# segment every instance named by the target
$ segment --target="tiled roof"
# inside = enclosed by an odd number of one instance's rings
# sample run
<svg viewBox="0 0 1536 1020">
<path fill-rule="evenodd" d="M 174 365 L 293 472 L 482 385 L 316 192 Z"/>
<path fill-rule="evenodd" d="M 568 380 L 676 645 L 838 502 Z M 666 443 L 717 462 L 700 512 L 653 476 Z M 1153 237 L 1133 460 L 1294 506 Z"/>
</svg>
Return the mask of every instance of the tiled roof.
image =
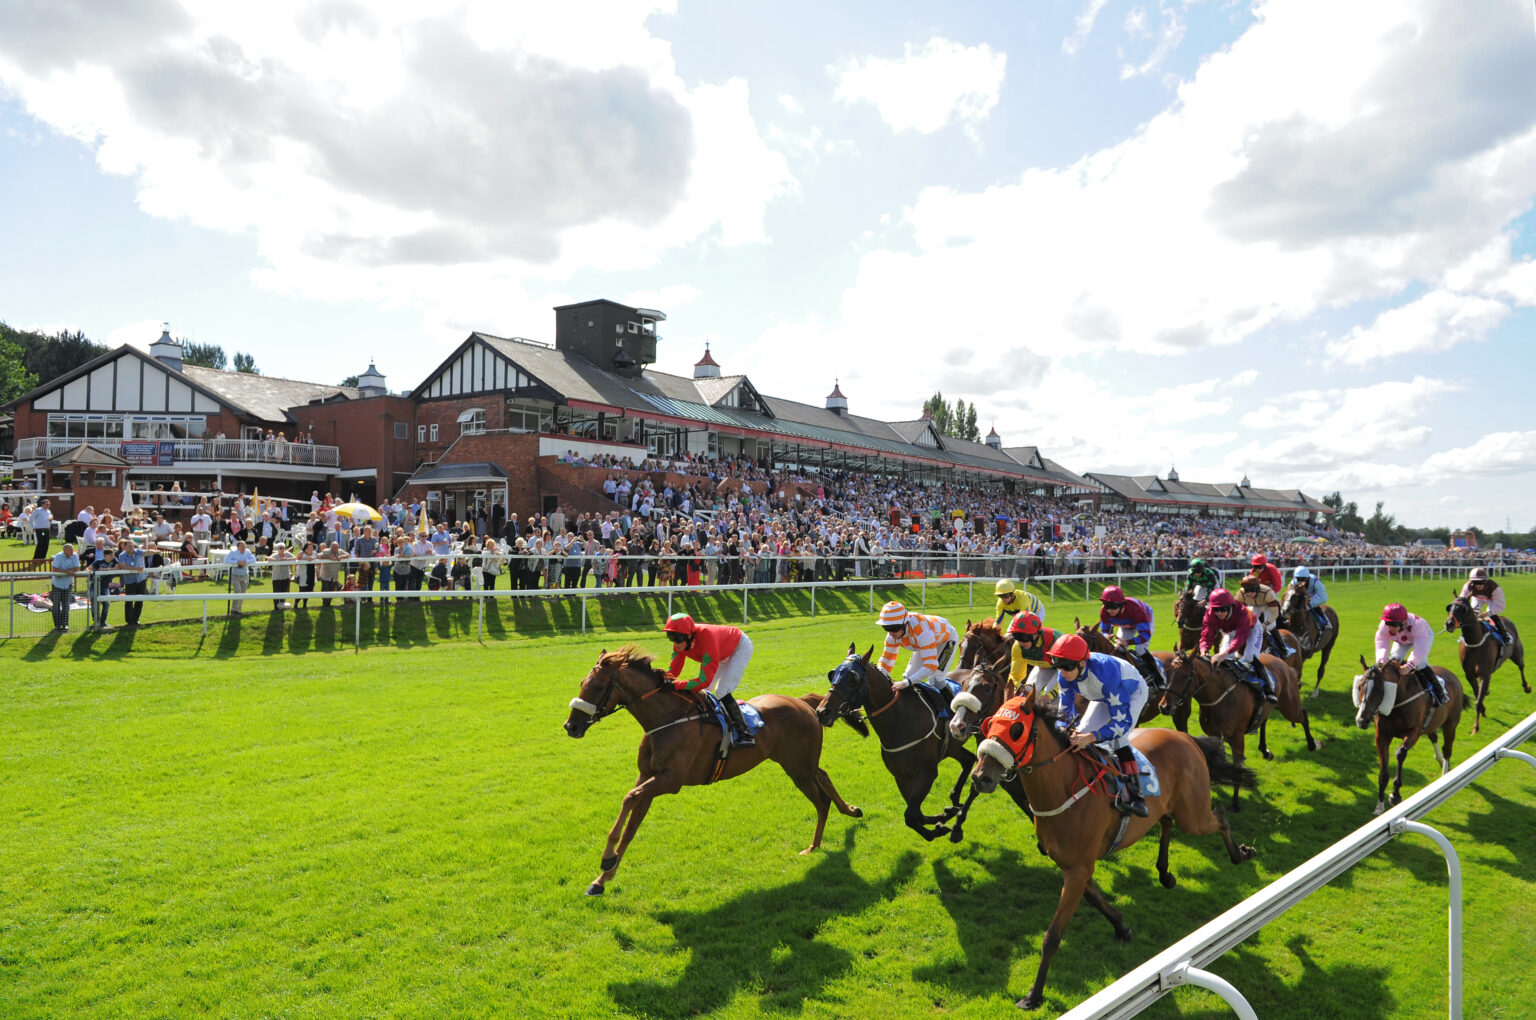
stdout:
<svg viewBox="0 0 1536 1020">
<path fill-rule="evenodd" d="M 183 364 L 181 375 L 261 421 L 278 423 L 294 421 L 287 413 L 288 408 L 339 396 L 355 400 L 360 395 L 356 388 L 287 379 L 263 375 L 225 371 Z"/>
</svg>

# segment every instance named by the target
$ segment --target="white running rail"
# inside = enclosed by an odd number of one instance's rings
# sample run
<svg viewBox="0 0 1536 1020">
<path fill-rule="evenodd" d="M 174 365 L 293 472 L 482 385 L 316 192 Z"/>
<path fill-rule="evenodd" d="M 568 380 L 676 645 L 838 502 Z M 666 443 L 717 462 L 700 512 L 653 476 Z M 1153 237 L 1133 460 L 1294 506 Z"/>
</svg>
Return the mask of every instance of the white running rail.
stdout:
<svg viewBox="0 0 1536 1020">
<path fill-rule="evenodd" d="M 1416 833 L 1433 839 L 1447 859 L 1449 878 L 1449 1016 L 1454 1020 L 1462 1017 L 1461 876 L 1459 858 L 1446 836 L 1418 821 L 1506 757 L 1518 759 L 1536 767 L 1536 758 L 1514 748 L 1536 735 L 1536 716 L 1534 712 L 1446 775 L 1240 903 L 1064 1014 L 1060 1020 L 1094 1020 L 1133 1017 L 1179 985 L 1188 984 L 1206 988 L 1220 995 L 1242 1019 L 1257 1016 L 1236 987 L 1203 969 L 1274 919 L 1402 833 Z"/>
</svg>

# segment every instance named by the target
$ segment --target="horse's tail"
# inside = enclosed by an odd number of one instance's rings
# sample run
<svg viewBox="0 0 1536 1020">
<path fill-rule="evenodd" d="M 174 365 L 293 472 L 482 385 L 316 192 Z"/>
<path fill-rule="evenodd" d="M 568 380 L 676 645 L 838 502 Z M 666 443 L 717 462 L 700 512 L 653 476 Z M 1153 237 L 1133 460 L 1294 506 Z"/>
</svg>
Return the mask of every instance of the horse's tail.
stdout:
<svg viewBox="0 0 1536 1020">
<path fill-rule="evenodd" d="M 864 719 L 855 711 L 841 713 L 840 718 L 863 737 L 868 737 L 870 731 Z M 814 710 L 818 710 L 824 699 L 824 695 L 817 693 L 808 693 L 801 696 L 801 700 L 808 704 Z"/>
<path fill-rule="evenodd" d="M 1242 789 L 1257 790 L 1257 774 L 1253 769 L 1233 763 L 1228 759 L 1224 744 L 1219 738 L 1206 736 L 1194 738 L 1205 758 L 1212 784 L 1218 786 L 1234 785 Z"/>
</svg>

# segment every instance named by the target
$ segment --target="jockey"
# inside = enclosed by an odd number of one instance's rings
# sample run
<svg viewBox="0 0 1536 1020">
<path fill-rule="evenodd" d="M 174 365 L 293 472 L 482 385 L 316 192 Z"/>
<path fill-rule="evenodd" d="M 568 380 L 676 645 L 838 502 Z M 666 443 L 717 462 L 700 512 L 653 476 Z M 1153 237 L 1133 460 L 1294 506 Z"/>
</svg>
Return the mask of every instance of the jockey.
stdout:
<svg viewBox="0 0 1536 1020">
<path fill-rule="evenodd" d="M 1505 593 L 1501 586 L 1489 576 L 1485 567 L 1476 567 L 1471 570 L 1468 580 L 1461 591 L 1459 597 L 1466 598 L 1473 609 L 1492 623 L 1501 641 L 1508 643 L 1508 636 L 1501 617 L 1505 610 Z"/>
<path fill-rule="evenodd" d="M 1250 575 L 1259 575 L 1264 583 L 1269 586 L 1272 591 L 1280 591 L 1283 587 L 1283 577 L 1279 568 L 1267 560 L 1267 556 L 1261 552 L 1252 556 L 1250 563 Z"/>
<path fill-rule="evenodd" d="M 1428 621 L 1407 611 L 1401 604 L 1393 603 L 1385 606 L 1375 638 L 1377 661 L 1383 663 L 1389 658 L 1389 651 L 1396 653 L 1395 657 L 1414 667 L 1429 690 L 1431 698 L 1436 706 L 1446 703 L 1447 696 L 1441 681 L 1427 663 L 1434 639 L 1434 632 Z"/>
<path fill-rule="evenodd" d="M 1263 632 L 1250 609 L 1238 603 L 1231 593 L 1223 587 L 1214 591 L 1209 599 L 1201 630 L 1198 650 L 1202 653 L 1216 652 L 1210 658 L 1215 665 L 1235 655 L 1238 662 L 1252 671 L 1262 684 L 1264 698 L 1271 703 L 1278 701 L 1273 679 L 1258 658 Z"/>
<path fill-rule="evenodd" d="M 1044 611 L 1039 599 L 1025 590 L 1021 590 L 1011 579 L 1001 579 L 995 583 L 994 592 L 997 598 L 995 609 L 995 621 L 1000 631 L 1006 632 L 1013 618 L 1022 611 L 1028 611 L 1043 616 Z"/>
<path fill-rule="evenodd" d="M 1257 567 L 1241 579 L 1237 596 L 1238 601 L 1249 608 L 1263 628 L 1273 653 L 1282 658 L 1289 654 L 1282 647 L 1275 631 L 1280 615 L 1280 601 L 1273 588 L 1267 583 L 1265 574 Z"/>
<path fill-rule="evenodd" d="M 1031 612 L 1026 611 L 1015 614 L 1006 634 L 1012 640 L 1010 680 L 1017 688 L 1028 679 L 1038 693 L 1046 693 L 1054 687 L 1057 681 L 1057 673 L 1048 663 L 1048 650 L 1061 635 L 1044 625 L 1039 617 Z"/>
<path fill-rule="evenodd" d="M 1194 598 L 1198 601 L 1205 601 L 1209 594 L 1222 584 L 1219 572 L 1205 564 L 1204 559 L 1196 558 L 1191 560 L 1186 579 L 1185 588 L 1193 590 Z"/>
<path fill-rule="evenodd" d="M 1327 592 L 1321 578 L 1313 574 L 1305 565 L 1294 568 L 1292 585 L 1306 594 L 1308 607 L 1313 613 L 1321 630 L 1328 626 L 1327 619 L 1322 610 L 1327 601 Z"/>
<path fill-rule="evenodd" d="M 1145 704 L 1148 694 L 1146 683 L 1133 664 L 1113 656 L 1089 652 L 1086 641 L 1077 634 L 1065 634 L 1050 646 L 1049 659 L 1059 676 L 1059 706 L 1063 717 L 1075 721 L 1069 736 L 1072 747 L 1083 748 L 1094 743 L 1103 743 L 1115 752 L 1125 779 L 1128 798 L 1127 811 L 1144 818 L 1148 813 L 1140 788 L 1139 773 L 1128 737 Z M 1090 702 L 1080 718 L 1076 716 L 1076 702 L 1079 695 Z"/>
<path fill-rule="evenodd" d="M 893 692 L 899 692 L 914 682 L 941 680 L 958 642 L 958 635 L 950 623 L 939 616 L 910 613 L 901 602 L 891 601 L 883 606 L 877 621 L 886 633 L 883 653 L 878 664 L 881 671 L 890 677 L 902 647 L 913 652 L 901 680 L 892 684 Z"/>
<path fill-rule="evenodd" d="M 676 691 L 693 691 L 713 684 L 715 693 L 733 729 L 732 748 L 755 747 L 755 739 L 749 732 L 732 693 L 739 683 L 753 653 L 752 641 L 739 629 L 731 626 L 696 623 L 689 615 L 680 613 L 670 616 L 663 627 L 673 646 L 673 658 L 666 673 Z M 681 672 L 688 658 L 701 663 L 701 674 L 693 680 L 681 680 Z"/>
<path fill-rule="evenodd" d="M 1104 588 L 1100 596 L 1101 608 L 1099 630 L 1112 637 L 1132 655 L 1133 661 L 1149 684 L 1161 682 L 1160 672 L 1149 651 L 1154 629 L 1154 613 L 1145 601 L 1126 596 L 1120 587 L 1112 585 Z"/>
</svg>

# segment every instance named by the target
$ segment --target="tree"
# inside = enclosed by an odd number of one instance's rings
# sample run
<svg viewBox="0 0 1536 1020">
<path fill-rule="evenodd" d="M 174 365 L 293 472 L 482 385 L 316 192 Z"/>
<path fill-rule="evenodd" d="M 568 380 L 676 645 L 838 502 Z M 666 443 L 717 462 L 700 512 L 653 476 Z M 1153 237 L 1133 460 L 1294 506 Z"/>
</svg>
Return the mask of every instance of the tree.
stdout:
<svg viewBox="0 0 1536 1020">
<path fill-rule="evenodd" d="M 980 437 L 978 422 L 978 413 L 976 404 L 972 401 L 966 413 L 964 432 L 964 438 L 974 442 L 979 441 Z"/>
<path fill-rule="evenodd" d="M 0 338 L 0 402 L 8 402 L 34 388 L 37 383 L 37 376 L 28 370 L 24 360 L 24 352 L 20 345 L 8 339 Z"/>
<path fill-rule="evenodd" d="M 357 387 L 359 384 L 359 378 L 356 374 L 345 377 L 338 385 L 345 387 Z"/>
<path fill-rule="evenodd" d="M 50 334 L 15 329 L 0 321 L 0 339 L 19 346 L 23 369 L 37 380 L 49 381 L 85 364 L 106 353 L 107 347 L 90 340 L 80 331 L 60 331 Z"/>
<path fill-rule="evenodd" d="M 1394 516 L 1384 512 L 1384 501 L 1377 501 L 1373 515 L 1364 524 L 1364 538 L 1372 544 L 1385 545 L 1396 544 L 1399 529 Z"/>
<path fill-rule="evenodd" d="M 957 398 L 952 406 L 943 398 L 941 391 L 936 393 L 923 403 L 923 411 L 932 421 L 935 429 L 939 434 L 979 442 L 980 436 L 978 424 L 979 410 L 974 403 L 968 405 L 963 399 Z"/>
<path fill-rule="evenodd" d="M 1333 525 L 1342 531 L 1354 533 L 1363 533 L 1365 529 L 1365 522 L 1360 518 L 1357 503 L 1353 501 L 1345 502 L 1340 492 L 1336 491 L 1330 495 L 1323 498 L 1322 502 L 1336 510 L 1333 520 Z"/>
<path fill-rule="evenodd" d="M 255 365 L 253 356 L 242 352 L 235 352 L 233 360 L 234 369 L 237 373 L 254 374 L 258 375 L 261 374 L 259 370 Z"/>
<path fill-rule="evenodd" d="M 923 410 L 932 421 L 936 431 L 943 435 L 951 435 L 953 414 L 950 407 L 943 397 L 941 392 L 937 392 L 923 404 Z"/>
<path fill-rule="evenodd" d="M 204 344 L 183 340 L 182 345 L 183 349 L 182 360 L 184 365 L 224 370 L 227 365 L 227 357 L 222 347 L 215 344 Z"/>
</svg>

